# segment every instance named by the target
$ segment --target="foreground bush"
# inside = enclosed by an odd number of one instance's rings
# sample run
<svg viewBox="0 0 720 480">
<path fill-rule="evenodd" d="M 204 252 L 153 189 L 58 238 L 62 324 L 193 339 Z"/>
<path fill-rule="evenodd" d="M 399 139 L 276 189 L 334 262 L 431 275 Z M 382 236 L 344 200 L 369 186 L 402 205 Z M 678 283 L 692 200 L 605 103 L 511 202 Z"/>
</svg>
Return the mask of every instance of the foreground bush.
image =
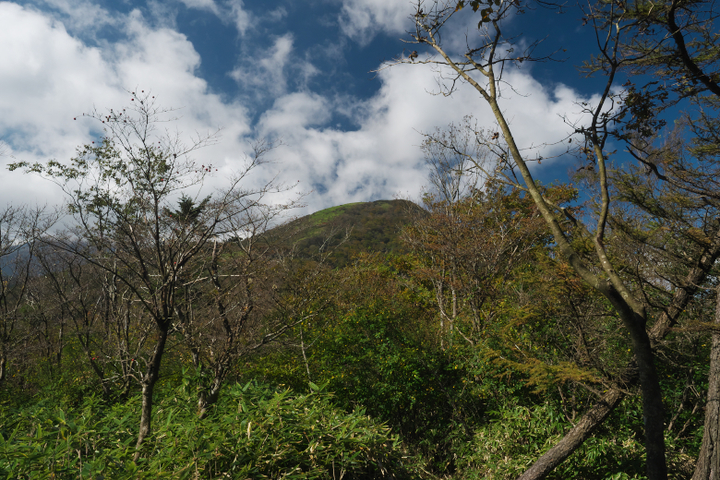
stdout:
<svg viewBox="0 0 720 480">
<path fill-rule="evenodd" d="M 300 395 L 253 384 L 229 388 L 210 416 L 202 420 L 197 419 L 189 389 L 179 389 L 176 395 L 164 395 L 156 410 L 153 434 L 144 444 L 142 457 L 137 463 L 132 461 L 140 399 L 135 397 L 123 404 L 107 407 L 97 398 L 90 397 L 77 407 L 63 409 L 38 403 L 26 407 L 4 408 L 0 415 L 0 478 L 91 478 L 95 479 L 152 478 L 278 478 L 301 479 L 340 478 L 413 478 L 409 459 L 404 458 L 398 440 L 387 427 L 372 420 L 360 410 L 348 413 L 333 407 L 329 395 L 316 390 L 312 394 Z"/>
<path fill-rule="evenodd" d="M 454 478 L 465 480 L 511 480 L 518 477 L 542 454 L 560 439 L 568 427 L 569 422 L 562 415 L 557 405 L 549 402 L 527 406 L 509 402 L 499 410 L 491 413 L 491 420 L 484 426 L 476 431 L 473 441 L 463 445 L 458 454 L 458 472 Z M 625 480 L 644 478 L 643 446 L 632 431 L 612 419 L 609 423 L 615 428 L 612 432 L 602 428 L 565 462 L 547 477 L 550 479 Z"/>
</svg>

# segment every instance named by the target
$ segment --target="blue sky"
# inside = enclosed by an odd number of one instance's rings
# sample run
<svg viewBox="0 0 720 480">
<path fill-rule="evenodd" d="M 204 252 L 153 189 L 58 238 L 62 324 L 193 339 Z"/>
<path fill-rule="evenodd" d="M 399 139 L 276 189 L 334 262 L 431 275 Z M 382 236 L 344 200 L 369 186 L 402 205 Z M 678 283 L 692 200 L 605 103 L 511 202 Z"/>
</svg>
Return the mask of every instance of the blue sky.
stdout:
<svg viewBox="0 0 720 480">
<path fill-rule="evenodd" d="M 5 153 L 0 162 L 69 159 L 77 146 L 96 138 L 97 126 L 88 121 L 72 119 L 93 109 L 120 108 L 129 103 L 128 90 L 141 89 L 152 91 L 162 105 L 179 109 L 175 128 L 189 135 L 222 129 L 219 142 L 195 153 L 197 163 L 211 163 L 219 169 L 204 188 L 220 187 L 242 165 L 254 142 L 267 137 L 284 143 L 269 154 L 273 162 L 247 181 L 259 184 L 275 177 L 286 183 L 300 182 L 296 190 L 308 193 L 304 209 L 293 212 L 298 215 L 343 203 L 400 197 L 418 199 L 427 180 L 420 135 L 473 114 L 479 124 L 492 128 L 493 119 L 475 92 L 462 87 L 450 98 L 436 95 L 438 74 L 426 66 L 402 65 L 381 69 L 386 63 L 415 49 L 403 43 L 414 4 L 407 0 L 311 0 L 307 1 L 199 0 L 134 1 L 128 0 L 30 0 L 0 3 L 0 135 Z M 551 156 L 557 147 L 545 146 L 566 137 L 569 129 L 560 116 L 578 114 L 577 101 L 593 99 L 604 80 L 582 80 L 574 67 L 592 51 L 591 27 L 582 27 L 579 9 L 570 8 L 562 15 L 550 10 L 537 10 L 506 24 L 507 33 L 521 33 L 528 39 L 549 37 L 541 48 L 548 52 L 565 47 L 564 61 L 529 65 L 505 73 L 518 92 L 509 95 L 503 106 L 529 155 Z M 5 171 L 0 176 L 0 202 L 54 204 L 61 202 L 61 192 L 43 179 Z M 459 16 L 446 38 L 449 45 L 463 43 L 466 34 L 472 37 L 477 20 L 469 11 Z M 537 172 L 546 181 L 561 175 L 573 165 L 566 159 L 544 162 Z"/>
</svg>

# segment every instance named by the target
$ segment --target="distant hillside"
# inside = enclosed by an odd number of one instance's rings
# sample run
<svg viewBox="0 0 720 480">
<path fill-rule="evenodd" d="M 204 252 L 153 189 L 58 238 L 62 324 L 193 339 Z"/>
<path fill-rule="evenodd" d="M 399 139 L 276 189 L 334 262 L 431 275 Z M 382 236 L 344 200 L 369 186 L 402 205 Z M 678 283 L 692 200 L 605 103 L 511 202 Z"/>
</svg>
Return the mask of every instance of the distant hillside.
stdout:
<svg viewBox="0 0 720 480">
<path fill-rule="evenodd" d="M 380 201 L 353 203 L 329 208 L 295 220 L 270 232 L 273 237 L 282 243 L 288 242 L 288 246 L 293 245 L 297 256 L 304 258 L 314 258 L 323 246 L 334 251 L 329 259 L 330 264 L 340 268 L 351 262 L 354 255 L 361 252 L 393 252 L 400 253 L 405 251 L 399 236 L 401 228 L 414 220 L 419 215 L 424 215 L 423 210 L 414 203 L 404 200 L 378 200 Z M 349 231 L 349 237 L 344 243 L 340 244 L 346 235 Z"/>
</svg>

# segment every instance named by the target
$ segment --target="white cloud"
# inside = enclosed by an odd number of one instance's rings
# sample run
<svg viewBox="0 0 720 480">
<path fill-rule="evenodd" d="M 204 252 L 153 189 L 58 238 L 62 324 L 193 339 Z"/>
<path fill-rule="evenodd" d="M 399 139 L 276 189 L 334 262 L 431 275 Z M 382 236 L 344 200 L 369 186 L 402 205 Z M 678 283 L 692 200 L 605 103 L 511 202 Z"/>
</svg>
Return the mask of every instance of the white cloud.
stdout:
<svg viewBox="0 0 720 480">
<path fill-rule="evenodd" d="M 247 31 L 257 25 L 260 21 L 267 20 L 274 22 L 278 21 L 287 16 L 287 10 L 281 6 L 269 11 L 265 11 L 259 16 L 254 15 L 246 9 L 243 0 L 178 0 L 187 7 L 210 12 L 216 15 L 219 19 L 225 23 L 233 24 L 241 37 L 246 35 Z"/>
<path fill-rule="evenodd" d="M 309 79 L 318 74 L 318 70 L 308 61 L 298 57 L 293 47 L 294 39 L 290 32 L 275 39 L 272 46 L 265 50 L 255 50 L 241 58 L 239 65 L 228 74 L 237 81 L 244 92 L 254 92 L 256 97 L 260 98 L 265 96 L 276 97 L 288 93 L 288 80 L 291 75 L 295 82 L 304 85 Z"/>
<path fill-rule="evenodd" d="M 116 22 L 115 16 L 92 0 L 40 0 L 41 3 L 57 11 L 65 26 L 69 31 L 84 35 L 93 34 Z"/>
<path fill-rule="evenodd" d="M 279 95 L 286 92 L 287 82 L 285 74 L 285 67 L 291 53 L 293 45 L 293 39 L 292 34 L 287 34 L 276 39 L 272 47 L 264 51 L 254 51 L 253 55 L 249 55 L 242 58 L 239 65 L 228 74 L 240 84 L 244 91 L 256 90 L 261 94 Z"/>
<path fill-rule="evenodd" d="M 311 210 L 341 203 L 391 197 L 398 195 L 416 195 L 425 182 L 426 174 L 419 146 L 423 139 L 417 130 L 428 130 L 436 124 L 449 122 L 461 111 L 467 113 L 472 110 L 472 105 L 479 106 L 479 102 L 464 98 L 446 99 L 427 95 L 426 89 L 435 83 L 432 72 L 421 68 L 400 67 L 381 71 L 382 89 L 369 102 L 349 104 L 346 98 L 324 100 L 320 98 L 297 94 L 278 100 L 273 108 L 265 113 L 260 123 L 260 134 L 271 136 L 280 135 L 287 145 L 282 152 L 283 166 L 305 185 L 317 185 L 319 190 L 328 190 L 321 195 L 310 197 Z M 352 119 L 361 126 L 357 131 L 345 132 L 320 126 L 330 118 L 326 110 L 329 104 L 335 112 L 352 112 L 356 117 Z"/>
<path fill-rule="evenodd" d="M 244 8 L 243 0 L 229 0 L 227 4 L 230 10 L 230 17 L 234 23 L 240 35 L 244 35 L 249 27 L 251 26 L 251 16 Z"/>
<path fill-rule="evenodd" d="M 113 49 L 112 67 L 124 85 L 134 86 L 148 83 L 152 84 L 152 89 L 158 91 L 196 90 L 205 88 L 205 82 L 194 75 L 201 62 L 200 56 L 185 36 L 169 28 L 152 29 L 145 22 L 139 11 L 135 10 L 130 14 L 126 24 L 126 31 L 129 37 L 128 41 L 116 44 Z"/>
<path fill-rule="evenodd" d="M 286 131 L 290 132 L 311 127 L 321 126 L 330 120 L 331 106 L 329 100 L 315 94 L 305 93 L 293 93 L 277 99 L 272 109 L 265 113 L 261 122 L 261 128 L 268 132 L 281 132 Z"/>
<path fill-rule="evenodd" d="M 4 67 L 0 72 L 0 137 L 11 149 L 10 154 L 20 161 L 45 161 L 52 158 L 69 159 L 77 146 L 88 142 L 99 133 L 99 125 L 80 115 L 84 112 L 90 112 L 95 105 L 100 110 L 124 107 L 131 100 L 125 88 L 139 88 L 152 91 L 164 106 L 180 108 L 176 113 L 179 118 L 171 127 L 191 135 L 211 132 L 221 126 L 225 127 L 221 142 L 197 154 L 212 156 L 214 164 L 227 173 L 238 168 L 249 148 L 246 138 L 250 131 L 245 109 L 234 102 L 224 102 L 216 95 L 209 93 L 205 81 L 195 75 L 201 58 L 184 36 L 168 28 L 151 29 L 136 10 L 123 21 L 128 39 L 102 49 L 87 46 L 69 34 L 61 23 L 38 11 L 5 2 L 0 4 L 0 61 Z M 5 171 L 0 177 L 0 203 L 6 203 L 12 199 L 33 203 L 58 203 L 61 197 L 59 190 L 38 178 Z M 1 160 L 6 164 L 10 159 L 6 157 Z"/>
<path fill-rule="evenodd" d="M 436 73 L 427 67 L 404 65 L 382 70 L 379 74 L 382 84 L 378 93 L 367 102 L 350 101 L 346 98 L 324 98 L 313 95 L 295 93 L 279 98 L 271 109 L 264 114 L 258 128 L 261 135 L 282 137 L 286 145 L 278 154 L 287 179 L 300 179 L 302 185 L 316 188 L 316 194 L 308 198 L 311 211 L 343 203 L 401 196 L 416 197 L 427 182 L 427 172 L 420 146 L 423 138 L 420 132 L 429 132 L 459 120 L 465 115 L 474 115 L 480 127 L 495 129 L 495 118 L 478 93 L 466 85 L 461 85 L 452 96 L 431 95 L 427 92 L 437 91 Z M 552 145 L 573 130 L 562 121 L 561 115 L 567 112 L 577 112 L 575 92 L 564 85 L 550 91 L 521 70 L 506 71 L 506 79 L 518 90 L 516 94 L 506 93 L 502 107 L 518 142 L 528 158 L 535 159 L 539 153 L 546 158 L 561 151 L 564 145 Z M 351 114 L 360 127 L 355 131 L 345 131 L 324 127 L 330 117 L 329 110 L 337 114 Z"/>
<path fill-rule="evenodd" d="M 218 14 L 218 8 L 214 1 L 215 0 L 179 0 L 188 8 L 192 8 L 202 10 L 206 10 Z"/>
<path fill-rule="evenodd" d="M 413 2 L 406 0 L 344 0 L 340 20 L 340 24 L 344 33 L 362 44 L 368 43 L 379 31 L 387 34 L 402 34 L 409 28 L 409 17 L 413 11 Z"/>
<path fill-rule="evenodd" d="M 272 22 L 276 22 L 281 20 L 287 17 L 288 13 L 287 9 L 282 6 L 280 6 L 275 9 L 268 12 L 266 18 Z"/>
<path fill-rule="evenodd" d="M 82 131 L 72 121 L 72 117 L 82 109 L 92 105 L 91 97 L 115 83 L 112 73 L 104 67 L 105 63 L 99 49 L 87 47 L 69 35 L 62 25 L 38 13 L 11 3 L 0 3 L 0 42 L 4 47 L 0 52 L 0 62 L 5 66 L 0 72 L 0 113 L 0 125 L 6 140 L 13 149 L 30 150 L 41 155 L 52 155 L 67 142 L 77 140 Z"/>
<path fill-rule="evenodd" d="M 266 182 L 277 172 L 286 184 L 301 180 L 300 190 L 317 190 L 307 198 L 309 211 L 348 202 L 417 195 L 426 179 L 419 132 L 429 132 L 472 113 L 483 126 L 492 127 L 495 121 L 477 93 L 463 85 L 450 97 L 428 95 L 428 91 L 437 91 L 436 73 L 426 66 L 404 65 L 379 71 L 380 89 L 368 100 L 311 92 L 302 80 L 318 73 L 309 61 L 296 58 L 292 33 L 276 36 L 271 48 L 245 57 L 232 75 L 273 102 L 253 128 L 249 113 L 238 101 L 214 95 L 197 72 L 202 59 L 186 36 L 169 27 L 151 26 L 139 11 L 112 20 L 124 32 L 120 40 L 89 46 L 75 36 L 54 15 L 0 1 L 0 92 L 0 140 L 6 142 L 17 160 L 36 161 L 71 158 L 77 146 L 92 140 L 98 133 L 98 124 L 72 118 L 93 108 L 121 108 L 130 101 L 125 88 L 151 90 L 162 106 L 177 107 L 178 120 L 168 127 L 190 135 L 203 134 L 223 126 L 221 140 L 196 154 L 199 163 L 212 163 L 219 171 L 208 180 L 207 187 L 221 186 L 242 164 L 254 138 L 281 139 L 285 145 L 268 155 L 278 161 L 248 180 L 254 182 Z M 569 129 L 558 115 L 579 110 L 574 104 L 576 93 L 568 87 L 545 88 L 524 70 L 508 69 L 504 75 L 520 94 L 507 90 L 502 106 L 522 145 L 552 153 L 553 148 L 542 145 L 562 139 Z M 0 204 L 11 200 L 57 203 L 61 193 L 40 178 L 6 172 L 0 175 Z M 357 129 L 351 132 L 330 127 L 345 115 Z"/>
<path fill-rule="evenodd" d="M 259 60 L 259 66 L 267 75 L 263 81 L 268 81 L 274 85 L 277 89 L 273 88 L 275 94 L 286 90 L 286 80 L 284 77 L 283 72 L 288 61 L 293 48 L 293 36 L 290 34 L 286 34 L 277 38 L 273 46 L 270 50 L 268 56 Z"/>
<path fill-rule="evenodd" d="M 567 136 L 573 133 L 574 129 L 569 123 L 577 122 L 586 117 L 582 112 L 577 102 L 584 101 L 592 104 L 598 101 L 599 97 L 582 98 L 576 91 L 563 84 L 545 86 L 525 71 L 515 68 L 510 68 L 505 71 L 501 103 L 505 117 L 509 121 L 526 158 L 549 157 L 562 154 L 567 145 L 556 143 L 567 141 Z"/>
</svg>

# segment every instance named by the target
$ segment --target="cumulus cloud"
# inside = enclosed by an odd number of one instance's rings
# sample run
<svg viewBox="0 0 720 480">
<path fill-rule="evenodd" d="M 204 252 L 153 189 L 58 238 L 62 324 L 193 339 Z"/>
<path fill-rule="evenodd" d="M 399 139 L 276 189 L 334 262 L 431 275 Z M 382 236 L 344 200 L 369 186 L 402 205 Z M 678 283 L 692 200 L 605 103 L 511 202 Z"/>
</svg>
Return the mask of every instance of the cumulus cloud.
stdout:
<svg viewBox="0 0 720 480">
<path fill-rule="evenodd" d="M 242 0 L 229 0 L 227 5 L 228 5 L 230 12 L 230 17 L 234 23 L 240 35 L 244 35 L 251 25 L 251 17 L 245 8 Z"/>
<path fill-rule="evenodd" d="M 0 1 L 0 65 L 0 138 L 18 160 L 35 161 L 71 158 L 76 147 L 98 137 L 99 125 L 77 115 L 94 109 L 121 108 L 129 102 L 128 88 L 152 91 L 161 105 L 179 108 L 172 115 L 178 119 L 167 127 L 193 137 L 223 128 L 219 141 L 196 153 L 198 163 L 213 164 L 219 171 L 207 181 L 206 188 L 219 187 L 241 167 L 255 140 L 266 138 L 282 141 L 283 145 L 268 154 L 275 162 L 248 179 L 251 188 L 275 177 L 289 185 L 299 180 L 301 191 L 315 190 L 306 199 L 309 211 L 349 202 L 418 195 L 427 175 L 421 150 L 422 134 L 473 114 L 481 126 L 493 128 L 495 120 L 476 92 L 462 84 L 450 98 L 427 93 L 438 91 L 438 72 L 421 65 L 403 65 L 380 70 L 378 91 L 365 100 L 340 93 L 313 92 L 302 79 L 318 74 L 316 67 L 306 60 L 298 60 L 293 33 L 277 35 L 268 49 L 250 52 L 231 72 L 234 78 L 269 102 L 265 111 L 249 111 L 236 99 L 215 95 L 198 73 L 202 59 L 188 38 L 171 27 L 148 23 L 140 11 L 111 17 L 124 34 L 114 42 L 89 43 L 67 30 L 62 16 Z M 528 156 L 542 154 L 547 157 L 556 150 L 552 143 L 562 139 L 570 129 L 560 116 L 577 111 L 576 92 L 566 86 L 545 87 L 532 78 L 529 71 L 510 68 L 504 73 L 517 92 L 507 89 L 502 107 Z M 0 176 L 0 203 L 20 199 L 32 203 L 57 203 L 61 194 L 39 178 L 6 173 Z M 341 117 L 347 118 L 355 130 L 343 130 L 336 126 Z M 394 28 L 391 13 L 386 11 L 387 31 Z M 373 3 L 357 2 L 357 6 L 369 9 Z M 199 8 L 210 3 L 193 0 Z M 277 199 L 289 199 L 293 193 L 286 193 Z"/>
<path fill-rule="evenodd" d="M 382 86 L 378 94 L 366 102 L 352 102 L 345 98 L 325 99 L 304 94 L 297 94 L 279 99 L 260 121 L 260 133 L 267 136 L 281 135 L 287 145 L 282 153 L 283 165 L 300 179 L 302 184 L 313 186 L 321 194 L 311 199 L 314 209 L 351 201 L 358 201 L 416 194 L 425 182 L 426 174 L 419 145 L 423 141 L 419 131 L 428 129 L 440 122 L 448 122 L 461 111 L 467 113 L 472 110 L 472 105 L 479 107 L 479 102 L 462 98 L 444 99 L 427 95 L 426 89 L 435 83 L 433 73 L 427 70 L 409 67 L 400 67 L 381 71 Z M 361 127 L 349 132 L 321 126 L 328 117 L 327 107 L 331 105 L 335 112 L 355 115 L 354 121 Z"/>
<path fill-rule="evenodd" d="M 192 8 L 202 10 L 206 10 L 217 14 L 219 10 L 217 6 L 213 0 L 179 0 L 188 8 Z"/>
<path fill-rule="evenodd" d="M 0 43 L 5 46 L 0 52 L 0 61 L 5 66 L 0 71 L 0 137 L 9 147 L 11 155 L 18 160 L 33 162 L 56 158 L 60 160 L 70 159 L 77 146 L 88 142 L 100 133 L 99 125 L 81 116 L 83 112 L 127 105 L 131 97 L 125 89 L 137 87 L 155 92 L 163 105 L 179 107 L 174 128 L 190 134 L 214 131 L 219 126 L 227 126 L 223 138 L 228 140 L 203 153 L 214 155 L 221 167 L 236 168 L 242 161 L 244 152 L 250 150 L 245 137 L 250 130 L 245 110 L 235 103 L 222 102 L 219 97 L 208 92 L 206 83 L 194 74 L 201 59 L 184 36 L 170 29 L 151 29 L 136 10 L 124 20 L 128 38 L 103 50 L 88 46 L 70 35 L 63 25 L 46 14 L 6 2 L 0 4 Z M 23 201 L 34 203 L 58 203 L 61 194 L 40 179 L 27 176 L 18 182 L 20 173 L 6 173 L 0 176 L 0 202 Z M 6 156 L 2 160 L 3 166 L 11 159 Z"/>
<path fill-rule="evenodd" d="M 294 48 L 294 36 L 290 32 L 274 39 L 272 46 L 266 49 L 256 49 L 242 57 L 237 67 L 228 74 L 238 82 L 245 93 L 253 92 L 256 98 L 276 97 L 288 93 L 288 85 L 290 78 L 296 86 L 303 86 L 311 78 L 319 73 L 312 63 L 299 57 Z"/>
<path fill-rule="evenodd" d="M 330 104 L 329 100 L 317 94 L 296 92 L 277 99 L 272 109 L 265 113 L 261 122 L 261 128 L 268 133 L 293 132 L 299 130 L 305 131 L 309 128 L 324 125 L 330 118 Z M 279 137 L 283 135 L 272 135 Z"/>
<path fill-rule="evenodd" d="M 375 34 L 382 32 L 388 34 L 401 34 L 407 30 L 409 25 L 409 17 L 412 12 L 413 4 L 407 0 L 344 0 L 340 20 L 342 31 L 348 36 L 363 44 L 368 43 Z"/>
<path fill-rule="evenodd" d="M 463 84 L 449 97 L 428 94 L 438 90 L 436 71 L 420 66 L 403 65 L 385 69 L 378 73 L 383 84 L 378 93 L 365 103 L 345 98 L 326 98 L 303 93 L 295 93 L 279 98 L 263 116 L 259 124 L 259 134 L 282 137 L 286 145 L 279 153 L 285 174 L 315 189 L 316 195 L 308 197 L 312 210 L 353 201 L 363 201 L 400 196 L 416 197 L 427 182 L 427 170 L 420 147 L 424 135 L 470 114 L 476 119 L 480 128 L 496 129 L 495 120 L 490 110 L 475 90 Z M 577 93 L 565 86 L 548 89 L 521 70 L 508 71 L 506 78 L 518 92 L 506 92 L 502 104 L 504 112 L 525 155 L 531 160 L 541 155 L 546 158 L 561 152 L 564 146 L 556 144 L 573 131 L 563 120 L 564 115 L 577 113 Z M 352 115 L 359 128 L 352 132 L 326 127 L 330 109 L 336 114 Z"/>
<path fill-rule="evenodd" d="M 0 88 L 4 92 L 0 99 L 0 127 L 4 133 L 5 141 L 14 149 L 30 150 L 42 155 L 51 155 L 69 141 L 77 140 L 81 130 L 72 123 L 72 111 L 92 105 L 91 97 L 115 83 L 110 71 L 103 67 L 105 63 L 100 51 L 96 48 L 88 47 L 70 36 L 62 25 L 38 13 L 11 3 L 0 3 L 0 41 L 5 47 L 0 52 L 0 61 L 5 66 L 0 72 Z"/>
<path fill-rule="evenodd" d="M 118 17 L 91 0 L 38 0 L 39 4 L 46 9 L 54 10 L 62 21 L 65 28 L 73 33 L 88 36 L 93 35 L 99 31 L 115 24 Z"/>
<path fill-rule="evenodd" d="M 293 35 L 289 33 L 275 39 L 273 45 L 258 56 L 256 51 L 253 56 L 246 56 L 240 66 L 230 72 L 230 76 L 245 87 L 262 88 L 267 93 L 274 95 L 285 93 L 287 86 L 287 80 L 285 74 L 285 68 L 293 48 Z"/>
</svg>

